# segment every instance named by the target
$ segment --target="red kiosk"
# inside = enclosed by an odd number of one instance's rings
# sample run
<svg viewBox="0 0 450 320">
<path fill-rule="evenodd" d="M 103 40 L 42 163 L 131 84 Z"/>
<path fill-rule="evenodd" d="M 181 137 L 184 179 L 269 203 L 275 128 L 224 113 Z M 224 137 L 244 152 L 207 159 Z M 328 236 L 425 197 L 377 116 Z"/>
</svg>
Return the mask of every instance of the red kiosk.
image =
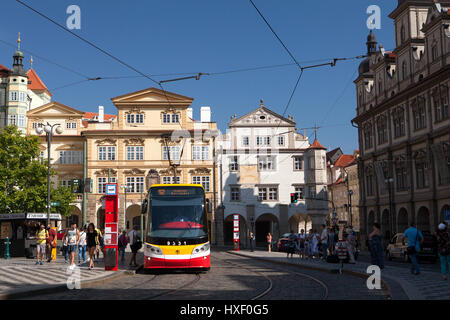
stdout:
<svg viewBox="0 0 450 320">
<path fill-rule="evenodd" d="M 105 209 L 105 232 L 104 236 L 105 250 L 105 255 L 104 259 L 105 265 L 105 270 L 116 271 L 118 270 L 118 184 L 106 184 Z"/>
</svg>

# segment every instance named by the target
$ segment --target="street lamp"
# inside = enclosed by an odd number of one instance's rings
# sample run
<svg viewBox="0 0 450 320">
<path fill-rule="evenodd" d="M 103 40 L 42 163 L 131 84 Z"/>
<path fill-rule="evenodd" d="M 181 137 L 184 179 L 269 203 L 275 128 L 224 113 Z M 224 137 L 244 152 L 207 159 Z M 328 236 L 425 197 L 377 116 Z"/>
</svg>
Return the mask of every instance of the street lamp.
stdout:
<svg viewBox="0 0 450 320">
<path fill-rule="evenodd" d="M 352 202 L 351 198 L 352 200 L 353 191 L 351 190 L 348 191 L 349 199 L 349 206 L 348 206 L 350 218 L 350 226 L 353 226 L 352 217 Z"/>
<path fill-rule="evenodd" d="M 125 191 L 124 211 L 124 216 L 125 224 L 125 228 L 127 228 L 126 223 L 126 214 L 127 198 L 127 193 L 130 189 L 131 187 L 125 184 L 126 185 L 122 185 L 119 187 Z"/>
<path fill-rule="evenodd" d="M 47 124 L 43 127 L 45 128 L 39 127 L 37 127 L 35 131 L 39 135 L 43 134 L 45 131 L 46 135 L 47 143 L 48 156 L 47 189 L 47 225 L 51 224 L 50 223 L 51 202 L 50 197 L 50 180 L 51 160 L 50 162 L 51 154 L 51 143 L 53 136 L 53 130 L 56 126 L 56 128 L 55 132 L 58 134 L 62 134 L 63 130 L 60 126 L 60 124 L 58 124 L 50 125 L 47 121 Z"/>
</svg>

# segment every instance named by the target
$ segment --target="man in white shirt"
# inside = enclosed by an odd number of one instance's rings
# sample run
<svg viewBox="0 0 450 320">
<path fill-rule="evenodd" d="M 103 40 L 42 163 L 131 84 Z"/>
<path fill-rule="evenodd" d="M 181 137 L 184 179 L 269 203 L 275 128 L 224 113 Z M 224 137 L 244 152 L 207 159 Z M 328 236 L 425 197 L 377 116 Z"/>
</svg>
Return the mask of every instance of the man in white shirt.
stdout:
<svg viewBox="0 0 450 320">
<path fill-rule="evenodd" d="M 328 239 L 328 234 L 327 229 L 325 224 L 323 224 L 322 227 L 321 240 L 323 255 L 323 259 L 326 260 L 327 258 Z"/>
</svg>

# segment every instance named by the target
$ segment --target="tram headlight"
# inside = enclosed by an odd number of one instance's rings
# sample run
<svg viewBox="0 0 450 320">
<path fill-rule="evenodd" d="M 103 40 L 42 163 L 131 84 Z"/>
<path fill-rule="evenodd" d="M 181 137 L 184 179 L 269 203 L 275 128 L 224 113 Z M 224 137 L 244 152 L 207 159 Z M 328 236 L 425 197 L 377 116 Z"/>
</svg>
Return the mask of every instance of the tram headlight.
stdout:
<svg viewBox="0 0 450 320">
<path fill-rule="evenodd" d="M 163 253 L 161 249 L 155 246 L 154 246 L 147 244 L 146 243 L 145 251 L 145 255 L 149 256 L 152 255 L 163 255 Z"/>
<path fill-rule="evenodd" d="M 209 251 L 210 249 L 210 244 L 208 243 L 201 245 L 194 248 L 192 252 L 192 255 L 197 255 L 204 254 L 204 253 Z"/>
</svg>

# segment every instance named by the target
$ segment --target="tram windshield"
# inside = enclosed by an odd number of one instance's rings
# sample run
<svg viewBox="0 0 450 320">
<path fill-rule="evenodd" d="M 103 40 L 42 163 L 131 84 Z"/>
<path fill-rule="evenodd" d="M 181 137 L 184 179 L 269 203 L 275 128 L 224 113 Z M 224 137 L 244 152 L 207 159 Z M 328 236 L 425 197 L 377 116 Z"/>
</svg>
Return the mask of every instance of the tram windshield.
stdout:
<svg viewBox="0 0 450 320">
<path fill-rule="evenodd" d="M 150 204 L 148 236 L 153 238 L 176 239 L 189 239 L 207 236 L 207 220 L 205 206 L 205 198 L 203 189 L 196 187 L 179 187 L 156 187 L 151 189 L 150 196 Z"/>
</svg>

